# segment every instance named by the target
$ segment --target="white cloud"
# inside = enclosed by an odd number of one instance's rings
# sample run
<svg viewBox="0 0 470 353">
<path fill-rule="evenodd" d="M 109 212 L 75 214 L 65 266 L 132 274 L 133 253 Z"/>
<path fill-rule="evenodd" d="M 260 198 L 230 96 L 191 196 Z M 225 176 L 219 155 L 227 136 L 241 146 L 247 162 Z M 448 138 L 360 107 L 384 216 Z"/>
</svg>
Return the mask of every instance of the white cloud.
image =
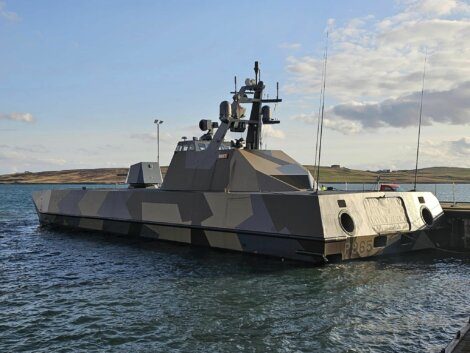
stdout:
<svg viewBox="0 0 470 353">
<path fill-rule="evenodd" d="M 405 5 L 405 9 L 402 15 L 408 15 L 408 17 L 437 16 L 442 16 L 451 15 L 457 13 L 466 13 L 470 12 L 470 5 L 465 2 L 465 0 L 411 0 L 401 1 Z"/>
<path fill-rule="evenodd" d="M 8 11 L 4 8 L 6 7 L 6 3 L 4 1 L 0 1 L 0 18 L 3 18 L 9 21 L 18 21 L 20 18 L 16 13 L 11 11 Z"/>
<path fill-rule="evenodd" d="M 285 133 L 281 130 L 275 128 L 271 125 L 265 125 L 267 124 L 263 125 L 263 137 L 264 139 L 268 138 L 285 139 Z"/>
<path fill-rule="evenodd" d="M 464 137 L 460 139 L 455 141 L 451 141 L 450 143 L 450 147 L 453 152 L 458 155 L 467 157 L 470 156 L 470 137 Z"/>
<path fill-rule="evenodd" d="M 33 115 L 29 113 L 24 113 L 15 112 L 11 113 L 0 113 L 0 120 L 6 120 L 19 121 L 28 123 L 32 123 L 36 121 Z"/>
<path fill-rule="evenodd" d="M 324 120 L 324 126 L 328 128 L 342 133 L 348 135 L 357 133 L 362 130 L 362 126 L 359 122 L 343 119 L 341 117 L 327 118 L 325 115 Z M 318 114 L 314 113 L 310 114 L 301 114 L 293 116 L 289 119 L 302 122 L 307 124 L 311 124 L 316 126 L 318 122 Z"/>
<path fill-rule="evenodd" d="M 467 2 L 446 0 L 437 1 L 426 0 L 424 1 L 405 1 L 400 3 L 402 10 L 395 15 L 380 20 L 372 16 L 354 18 L 341 27 L 333 28 L 330 35 L 330 51 L 328 60 L 326 98 L 335 104 L 325 116 L 339 130 L 351 131 L 340 126 L 345 124 L 335 119 L 341 119 L 359 123 L 362 127 L 399 126 L 408 126 L 416 123 L 425 47 L 428 52 L 424 114 L 427 123 L 444 122 L 455 124 L 469 124 L 470 83 L 470 6 Z M 310 97 L 318 97 L 320 90 L 323 60 L 317 55 L 297 56 L 288 56 L 286 69 L 292 75 L 285 88 L 288 93 Z"/>
<path fill-rule="evenodd" d="M 0 160 L 2 167 L 2 171 L 11 172 L 20 172 L 28 170 L 34 170 L 41 169 L 39 170 L 55 169 L 59 166 L 64 166 L 67 162 L 64 158 L 43 158 L 32 156 L 31 153 L 25 153 L 22 151 L 11 149 L 10 150 L 0 151 Z"/>
<path fill-rule="evenodd" d="M 388 99 L 378 103 L 358 103 L 354 102 L 336 105 L 327 111 L 326 114 L 332 121 L 341 120 L 347 120 L 358 123 L 365 128 L 376 128 L 384 126 L 401 127 L 416 126 L 418 121 L 419 113 L 420 92 L 411 94 L 392 99 Z M 446 123 L 458 125 L 463 125 L 470 124 L 470 106 L 469 102 L 470 94 L 470 80 L 461 85 L 449 90 L 441 91 L 427 92 L 423 101 L 423 124 L 430 125 L 433 123 Z"/>
<path fill-rule="evenodd" d="M 357 122 L 345 120 L 343 119 L 330 119 L 325 117 L 324 120 L 324 126 L 330 129 L 338 131 L 348 135 L 349 134 L 353 134 L 357 133 L 361 130 L 361 126 Z"/>
<path fill-rule="evenodd" d="M 470 135 L 456 140 L 442 141 L 424 140 L 420 150 L 424 161 L 431 161 L 432 165 L 451 165 L 461 167 L 470 167 L 470 161 L 468 157 L 470 154 Z"/>
<path fill-rule="evenodd" d="M 315 113 L 309 114 L 305 114 L 303 113 L 301 114 L 290 117 L 292 118 L 289 119 L 303 122 L 307 124 L 317 124 L 318 115 L 315 115 Z"/>
</svg>

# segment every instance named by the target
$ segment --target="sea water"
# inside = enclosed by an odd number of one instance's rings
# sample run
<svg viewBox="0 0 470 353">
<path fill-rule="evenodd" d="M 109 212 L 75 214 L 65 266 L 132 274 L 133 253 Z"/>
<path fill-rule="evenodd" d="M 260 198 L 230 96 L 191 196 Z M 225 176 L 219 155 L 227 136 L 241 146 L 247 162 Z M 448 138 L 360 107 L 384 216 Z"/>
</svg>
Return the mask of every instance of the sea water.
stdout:
<svg viewBox="0 0 470 353">
<path fill-rule="evenodd" d="M 54 230 L 40 227 L 31 198 L 32 191 L 52 187 L 47 185 L 0 185 L 0 352 L 437 352 L 448 343 L 458 329 L 464 325 L 470 314 L 470 262 L 469 257 L 450 253 L 412 253 L 401 256 L 354 261 L 317 267 L 240 254 L 153 241 L 130 239 L 93 232 Z M 466 195 L 470 195 L 470 186 L 458 186 Z"/>
</svg>

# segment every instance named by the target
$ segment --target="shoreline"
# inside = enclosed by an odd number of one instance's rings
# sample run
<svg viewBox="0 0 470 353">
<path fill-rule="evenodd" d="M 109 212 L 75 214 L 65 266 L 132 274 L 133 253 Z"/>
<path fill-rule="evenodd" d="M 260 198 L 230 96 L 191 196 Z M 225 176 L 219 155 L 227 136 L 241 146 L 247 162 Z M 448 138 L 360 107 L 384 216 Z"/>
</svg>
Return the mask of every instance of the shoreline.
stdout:
<svg viewBox="0 0 470 353">
<path fill-rule="evenodd" d="M 115 185 L 125 184 L 128 168 L 97 168 L 95 169 L 78 169 L 55 171 L 29 172 L 0 175 L 0 184 L 5 185 L 20 185 L 61 184 L 76 185 L 80 184 L 87 185 Z M 322 166 L 320 169 L 320 184 L 345 184 L 345 183 L 358 185 L 363 184 L 376 184 L 378 176 L 380 178 L 379 183 L 413 184 L 414 178 L 414 170 L 380 171 L 368 171 L 351 169 L 343 167 L 326 167 Z M 423 168 L 418 170 L 418 184 L 470 184 L 470 168 L 442 167 L 432 167 L 430 168 Z M 313 165 L 303 165 L 314 175 L 315 175 Z M 164 166 L 161 169 L 164 177 L 168 167 Z"/>
<path fill-rule="evenodd" d="M 122 182 L 117 183 L 107 182 L 0 182 L 0 185 L 126 185 L 126 183 Z M 465 185 L 470 184 L 470 182 L 466 181 L 463 182 L 459 181 L 454 182 L 418 182 L 417 185 L 450 185 L 454 184 L 459 185 Z M 356 185 L 360 185 L 364 184 L 369 185 L 377 183 L 369 182 L 325 182 L 320 184 L 325 184 L 341 185 L 346 183 Z M 397 182 L 397 184 L 413 184 L 413 182 Z M 389 184 L 393 182 L 384 181 L 379 184 Z"/>
</svg>

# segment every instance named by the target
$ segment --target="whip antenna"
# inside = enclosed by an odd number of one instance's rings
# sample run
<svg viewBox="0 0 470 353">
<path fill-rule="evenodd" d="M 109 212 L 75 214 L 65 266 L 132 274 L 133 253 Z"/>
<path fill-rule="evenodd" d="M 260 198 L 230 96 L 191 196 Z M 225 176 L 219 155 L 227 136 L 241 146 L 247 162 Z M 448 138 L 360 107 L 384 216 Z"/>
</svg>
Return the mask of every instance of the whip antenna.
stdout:
<svg viewBox="0 0 470 353">
<path fill-rule="evenodd" d="M 320 168 L 321 160 L 322 138 L 323 131 L 324 115 L 325 94 L 326 84 L 327 70 L 328 48 L 328 30 L 326 33 L 325 56 L 324 54 L 324 65 L 323 69 L 324 71 L 323 76 L 322 95 L 322 99 L 320 119 L 320 131 L 318 145 L 318 162 L 316 179 L 317 185 L 317 193 L 318 191 L 319 182 Z"/>
<path fill-rule="evenodd" d="M 422 113 L 423 101 L 425 82 L 426 65 L 427 59 L 427 48 L 426 50 L 423 67 L 422 83 L 422 87 L 420 101 L 419 117 L 418 132 L 417 144 L 416 157 L 415 173 L 414 178 L 414 189 L 412 190 L 416 191 L 417 183 L 418 163 L 419 157 L 420 139 L 422 120 Z"/>
<path fill-rule="evenodd" d="M 325 71 L 323 66 L 322 71 L 322 73 L 320 87 L 319 105 L 318 110 L 317 122 L 316 139 L 315 149 L 314 168 L 314 174 L 316 177 L 317 169 L 318 152 L 319 136 L 320 127 L 321 113 L 321 109 L 323 94 L 323 85 Z M 323 55 L 323 59 L 325 60 L 325 52 Z M 318 182 L 317 185 L 318 187 Z"/>
</svg>

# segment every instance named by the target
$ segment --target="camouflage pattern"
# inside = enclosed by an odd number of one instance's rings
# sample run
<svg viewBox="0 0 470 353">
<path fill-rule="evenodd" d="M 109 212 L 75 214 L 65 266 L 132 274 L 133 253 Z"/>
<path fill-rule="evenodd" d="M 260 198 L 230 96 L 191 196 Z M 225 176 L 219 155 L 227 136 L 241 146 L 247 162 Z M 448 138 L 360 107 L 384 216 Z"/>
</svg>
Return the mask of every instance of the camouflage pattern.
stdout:
<svg viewBox="0 0 470 353">
<path fill-rule="evenodd" d="M 175 152 L 162 185 L 162 189 L 167 190 L 220 191 L 229 192 L 276 192 L 305 190 L 314 188 L 313 179 L 309 171 L 282 151 L 270 150 L 251 150 L 230 149 L 226 150 L 216 150 L 215 154 L 211 154 L 210 151 L 199 151 Z"/>
<path fill-rule="evenodd" d="M 35 192 L 33 198 L 42 224 L 53 224 L 157 239 L 272 256 L 318 263 L 329 259 L 344 260 L 434 247 L 427 234 L 428 227 L 421 216 L 420 210 L 424 207 L 430 210 L 435 219 L 443 214 L 439 202 L 431 193 L 423 192 L 371 192 L 367 193 L 336 192 L 316 193 L 309 191 L 283 192 L 219 192 L 169 191 L 158 189 L 98 189 L 86 190 L 52 190 Z M 347 212 L 354 221 L 354 231 L 348 232 L 342 228 L 340 215 Z"/>
<path fill-rule="evenodd" d="M 248 80 L 233 97 L 234 103 L 223 102 L 220 107 L 220 126 L 204 120 L 199 125 L 206 133 L 199 139 L 179 142 L 161 187 L 145 188 L 152 179 L 151 170 L 160 173 L 159 167 L 143 163 L 134 165 L 129 176 L 130 189 L 52 190 L 33 193 L 33 198 L 41 223 L 61 225 L 191 244 L 318 263 L 333 259 L 344 260 L 426 248 L 434 246 L 426 232 L 442 214 L 440 204 L 430 192 L 315 192 L 315 182 L 307 170 L 282 151 L 259 150 L 262 124 L 274 124 L 280 122 L 270 118 L 268 106 L 262 107 L 262 103 L 278 103 L 280 99 L 263 99 L 263 81 Z M 247 124 L 248 131 L 245 149 L 241 139 L 228 143 L 223 139 L 228 131 L 242 132 Z M 245 111 L 238 106 L 242 103 L 252 103 L 252 109 L 249 120 L 243 120 Z"/>
</svg>

